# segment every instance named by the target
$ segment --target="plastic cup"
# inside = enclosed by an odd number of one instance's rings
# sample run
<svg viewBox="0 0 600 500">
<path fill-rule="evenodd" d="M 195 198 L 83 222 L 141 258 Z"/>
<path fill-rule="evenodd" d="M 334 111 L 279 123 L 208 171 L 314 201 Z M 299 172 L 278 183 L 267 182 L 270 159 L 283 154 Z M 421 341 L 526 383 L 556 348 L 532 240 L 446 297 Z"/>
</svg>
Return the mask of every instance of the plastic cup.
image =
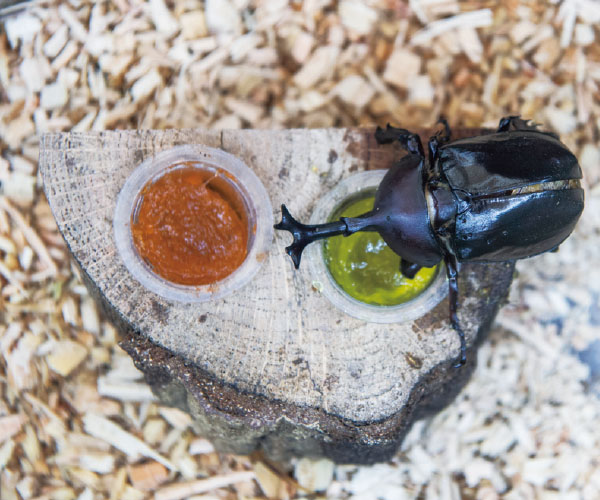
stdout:
<svg viewBox="0 0 600 500">
<path fill-rule="evenodd" d="M 307 246 L 305 253 L 305 258 L 308 264 L 314 287 L 336 307 L 349 315 L 365 321 L 379 323 L 390 323 L 411 321 L 422 316 L 431 310 L 445 297 L 448 292 L 444 262 L 439 264 L 434 278 L 430 285 L 413 299 L 398 305 L 390 306 L 367 304 L 352 297 L 341 288 L 329 272 L 325 259 L 323 242 Z M 348 201 L 356 197 L 374 194 L 385 174 L 386 170 L 373 170 L 359 173 L 345 179 L 318 201 L 310 219 L 309 224 L 319 224 L 330 219 L 331 215 Z"/>
<path fill-rule="evenodd" d="M 266 258 L 272 242 L 273 232 L 273 215 L 272 206 L 266 190 L 257 175 L 238 158 L 221 150 L 201 145 L 182 145 L 163 151 L 141 163 L 127 179 L 118 196 L 113 222 L 114 233 L 117 249 L 126 267 L 136 280 L 149 290 L 166 299 L 181 302 L 202 302 L 219 299 L 240 289 L 253 278 Z M 242 201 L 248 223 L 248 244 L 246 258 L 238 268 L 220 281 L 205 285 L 184 285 L 171 282 L 156 274 L 137 252 L 131 231 L 132 217 L 139 201 L 140 193 L 146 184 L 156 180 L 170 170 L 184 167 L 192 167 L 204 170 L 207 174 L 218 175 L 220 180 L 228 183 Z"/>
</svg>

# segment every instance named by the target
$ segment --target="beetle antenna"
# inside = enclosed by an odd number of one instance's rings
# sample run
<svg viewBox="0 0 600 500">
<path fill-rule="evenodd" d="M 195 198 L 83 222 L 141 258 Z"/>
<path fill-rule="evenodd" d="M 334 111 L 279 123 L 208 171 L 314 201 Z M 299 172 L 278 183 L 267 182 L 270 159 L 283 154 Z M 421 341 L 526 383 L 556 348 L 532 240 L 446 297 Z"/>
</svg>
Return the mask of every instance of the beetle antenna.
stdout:
<svg viewBox="0 0 600 500">
<path fill-rule="evenodd" d="M 455 368 L 458 368 L 462 366 L 466 363 L 466 340 L 464 332 L 459 324 L 457 313 L 458 303 L 457 262 L 454 256 L 448 255 L 445 260 L 449 284 L 449 306 L 450 318 L 452 327 L 458 335 L 460 342 L 460 356 L 455 364 Z"/>
<path fill-rule="evenodd" d="M 363 230 L 370 230 L 372 225 L 368 217 L 370 213 L 365 214 L 357 218 L 347 218 L 343 217 L 337 221 L 324 224 L 310 225 L 303 224 L 294 219 L 285 205 L 281 205 L 282 216 L 281 221 L 273 227 L 276 229 L 289 231 L 293 236 L 293 242 L 285 249 L 287 254 L 291 257 L 296 269 L 299 268 L 302 252 L 307 245 L 317 240 L 326 238 L 337 235 L 349 236 L 355 232 Z"/>
</svg>

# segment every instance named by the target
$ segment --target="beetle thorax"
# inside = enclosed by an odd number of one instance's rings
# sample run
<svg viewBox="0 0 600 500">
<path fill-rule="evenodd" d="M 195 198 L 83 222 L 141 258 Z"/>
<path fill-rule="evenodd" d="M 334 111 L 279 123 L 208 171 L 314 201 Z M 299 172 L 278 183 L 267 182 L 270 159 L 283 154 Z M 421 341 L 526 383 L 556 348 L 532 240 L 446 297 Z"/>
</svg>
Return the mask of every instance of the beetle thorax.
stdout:
<svg viewBox="0 0 600 500">
<path fill-rule="evenodd" d="M 378 231 L 392 250 L 408 261 L 428 268 L 438 263 L 443 255 L 442 250 L 433 232 L 425 195 L 422 171 L 424 163 L 422 159 L 416 155 L 407 155 L 388 171 L 380 185 L 376 196 L 375 207 L 378 223 Z"/>
</svg>

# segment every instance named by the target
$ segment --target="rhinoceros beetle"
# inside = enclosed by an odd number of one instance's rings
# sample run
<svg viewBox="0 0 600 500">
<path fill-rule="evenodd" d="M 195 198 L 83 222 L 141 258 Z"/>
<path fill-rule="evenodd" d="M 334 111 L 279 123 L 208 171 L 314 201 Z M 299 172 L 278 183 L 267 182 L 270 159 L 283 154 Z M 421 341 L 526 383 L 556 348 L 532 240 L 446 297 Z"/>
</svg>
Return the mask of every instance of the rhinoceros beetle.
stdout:
<svg viewBox="0 0 600 500">
<path fill-rule="evenodd" d="M 373 210 L 355 218 L 342 218 L 338 221 L 317 225 L 303 225 L 292 217 L 286 207 L 282 204 L 282 220 L 274 228 L 290 231 L 295 239 L 286 249 L 298 269 L 302 252 L 306 245 L 316 240 L 340 234 L 346 236 L 359 231 L 377 231 L 392 250 L 401 257 L 400 271 L 411 280 L 421 267 L 430 267 L 444 260 L 449 284 L 449 303 L 450 321 L 460 340 L 460 354 L 456 366 L 466 363 L 466 339 L 457 317 L 458 288 L 457 283 L 458 264 L 464 261 L 508 261 L 530 257 L 548 251 L 556 250 L 572 231 L 583 209 L 584 194 L 580 184 L 582 173 L 576 158 L 555 134 L 543 131 L 517 116 L 501 118 L 497 131 L 493 133 L 451 141 L 449 124 L 443 119 L 444 129 L 429 139 L 427 159 L 419 136 L 404 129 L 388 126 L 384 129 L 378 127 L 374 135 L 379 145 L 397 141 L 408 152 L 385 175 L 376 192 Z"/>
</svg>

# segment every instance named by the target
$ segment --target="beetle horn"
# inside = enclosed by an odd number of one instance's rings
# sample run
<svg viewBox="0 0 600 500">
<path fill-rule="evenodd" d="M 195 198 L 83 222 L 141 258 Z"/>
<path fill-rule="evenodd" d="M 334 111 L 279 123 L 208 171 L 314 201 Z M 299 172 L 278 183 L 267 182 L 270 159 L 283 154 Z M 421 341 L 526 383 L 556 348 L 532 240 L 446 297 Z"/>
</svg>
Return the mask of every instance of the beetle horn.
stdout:
<svg viewBox="0 0 600 500">
<path fill-rule="evenodd" d="M 282 216 L 281 221 L 274 226 L 276 229 L 289 231 L 293 236 L 293 243 L 286 248 L 286 253 L 291 257 L 296 269 L 299 268 L 302 252 L 307 245 L 317 240 L 326 238 L 337 235 L 349 236 L 355 232 L 363 230 L 374 230 L 372 222 L 369 218 L 371 212 L 355 218 L 347 218 L 343 217 L 337 221 L 323 224 L 311 225 L 303 224 L 294 219 L 285 205 L 281 205 Z"/>
</svg>

